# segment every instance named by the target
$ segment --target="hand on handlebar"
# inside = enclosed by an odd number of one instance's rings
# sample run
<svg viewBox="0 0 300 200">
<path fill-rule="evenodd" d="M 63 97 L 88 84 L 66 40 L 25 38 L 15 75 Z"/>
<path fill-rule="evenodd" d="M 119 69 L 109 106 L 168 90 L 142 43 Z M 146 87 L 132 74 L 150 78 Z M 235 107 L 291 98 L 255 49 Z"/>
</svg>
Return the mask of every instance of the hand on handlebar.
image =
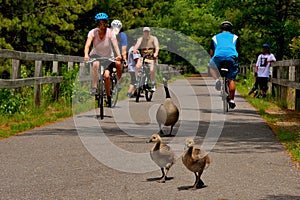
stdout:
<svg viewBox="0 0 300 200">
<path fill-rule="evenodd" d="M 84 60 L 85 61 L 89 61 L 90 59 L 87 55 L 87 58 L 85 55 Z"/>
<path fill-rule="evenodd" d="M 116 59 L 116 61 L 121 61 L 122 59 L 122 57 L 118 56 L 114 59 Z"/>
</svg>

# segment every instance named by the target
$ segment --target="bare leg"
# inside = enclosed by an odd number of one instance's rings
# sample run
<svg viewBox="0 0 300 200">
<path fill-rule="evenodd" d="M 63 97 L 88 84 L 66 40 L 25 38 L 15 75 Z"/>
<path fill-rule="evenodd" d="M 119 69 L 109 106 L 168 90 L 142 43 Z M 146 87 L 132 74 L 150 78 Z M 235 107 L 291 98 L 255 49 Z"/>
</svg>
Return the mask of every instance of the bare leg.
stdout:
<svg viewBox="0 0 300 200">
<path fill-rule="evenodd" d="M 236 88 L 235 83 L 233 80 L 229 80 L 228 78 L 229 84 L 229 88 L 230 96 L 230 100 L 234 100 L 235 92 Z"/>
<path fill-rule="evenodd" d="M 116 61 L 116 67 L 118 79 L 119 81 L 122 75 L 122 68 L 121 61 Z"/>
<path fill-rule="evenodd" d="M 111 96 L 110 91 L 110 74 L 109 70 L 105 70 L 104 76 L 105 78 L 105 86 L 106 94 L 107 96 Z"/>
<path fill-rule="evenodd" d="M 150 67 L 151 79 L 152 82 L 155 81 L 155 77 L 156 79 L 155 74 L 155 60 L 149 60 L 149 63 L 148 63 Z"/>
<path fill-rule="evenodd" d="M 213 68 L 209 68 L 210 72 L 210 73 L 215 80 L 217 80 L 219 77 L 219 72 L 218 74 L 217 69 Z"/>
<path fill-rule="evenodd" d="M 99 62 L 94 62 L 92 68 L 91 72 L 92 80 L 92 88 L 97 88 L 98 76 L 98 72 L 100 64 Z"/>
</svg>

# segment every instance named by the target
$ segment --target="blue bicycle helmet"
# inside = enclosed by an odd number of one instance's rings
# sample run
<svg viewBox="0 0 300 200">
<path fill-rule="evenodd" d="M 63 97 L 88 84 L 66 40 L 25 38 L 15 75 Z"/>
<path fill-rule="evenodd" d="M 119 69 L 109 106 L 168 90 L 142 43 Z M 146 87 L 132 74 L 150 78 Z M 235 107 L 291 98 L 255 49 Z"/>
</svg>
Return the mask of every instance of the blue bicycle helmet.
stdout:
<svg viewBox="0 0 300 200">
<path fill-rule="evenodd" d="M 95 21 L 104 20 L 108 21 L 108 15 L 105 13 L 98 13 L 97 15 L 96 13 L 95 20 Z"/>
</svg>

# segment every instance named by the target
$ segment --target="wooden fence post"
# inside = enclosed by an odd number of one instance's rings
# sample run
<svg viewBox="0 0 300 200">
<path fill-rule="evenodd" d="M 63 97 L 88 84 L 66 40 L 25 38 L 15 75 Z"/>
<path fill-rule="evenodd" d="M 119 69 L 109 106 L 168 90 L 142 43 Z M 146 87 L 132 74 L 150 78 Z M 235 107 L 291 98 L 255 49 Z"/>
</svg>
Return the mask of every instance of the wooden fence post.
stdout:
<svg viewBox="0 0 300 200">
<path fill-rule="evenodd" d="M 296 111 L 300 111 L 300 90 L 298 89 L 296 89 L 295 94 L 295 109 Z M 300 65 L 298 64 L 296 68 L 295 66 L 295 82 L 296 82 L 300 83 Z"/>
<path fill-rule="evenodd" d="M 17 79 L 21 77 L 21 71 L 20 64 L 20 60 L 12 59 L 12 79 Z"/>
<path fill-rule="evenodd" d="M 38 107 L 41 105 L 41 84 L 35 84 L 35 88 L 34 95 L 35 106 Z M 42 77 L 42 61 L 35 61 L 35 77 Z"/>
<path fill-rule="evenodd" d="M 53 100 L 56 101 L 58 101 L 59 96 L 60 84 L 61 83 L 54 83 L 52 87 Z M 59 61 L 53 61 L 53 64 L 52 73 L 56 73 L 57 77 L 59 75 L 58 62 Z"/>
</svg>

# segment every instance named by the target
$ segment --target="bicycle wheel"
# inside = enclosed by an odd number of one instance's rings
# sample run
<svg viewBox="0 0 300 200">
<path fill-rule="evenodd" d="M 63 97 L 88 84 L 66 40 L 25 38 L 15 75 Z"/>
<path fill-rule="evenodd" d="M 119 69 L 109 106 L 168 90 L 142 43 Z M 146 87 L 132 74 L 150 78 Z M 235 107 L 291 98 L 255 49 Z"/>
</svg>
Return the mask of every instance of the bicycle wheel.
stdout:
<svg viewBox="0 0 300 200">
<path fill-rule="evenodd" d="M 228 83 L 226 78 L 223 78 L 222 90 L 222 94 L 223 108 L 223 113 L 226 114 L 224 113 L 228 112 L 228 106 L 229 108 L 228 102 L 229 92 Z"/>
<path fill-rule="evenodd" d="M 142 88 L 141 89 L 142 85 L 142 75 L 143 74 L 139 73 L 137 78 L 136 93 L 136 102 L 139 102 L 139 100 Z"/>
<path fill-rule="evenodd" d="M 148 85 L 150 84 L 145 84 L 144 87 L 146 101 L 149 102 L 152 100 L 153 92 L 151 89 L 152 88 Z"/>
<path fill-rule="evenodd" d="M 149 91 L 150 90 L 145 90 L 145 97 L 147 102 L 150 102 L 152 100 L 153 92 Z"/>
<path fill-rule="evenodd" d="M 118 99 L 119 91 L 119 87 L 117 83 L 118 83 L 117 78 L 114 74 L 112 77 L 111 75 L 111 102 L 112 100 L 111 105 L 111 107 L 115 107 Z"/>
<path fill-rule="evenodd" d="M 98 89 L 99 91 L 98 106 L 100 110 L 100 119 L 103 119 L 104 117 L 104 83 L 103 76 L 101 75 L 99 80 Z"/>
</svg>

